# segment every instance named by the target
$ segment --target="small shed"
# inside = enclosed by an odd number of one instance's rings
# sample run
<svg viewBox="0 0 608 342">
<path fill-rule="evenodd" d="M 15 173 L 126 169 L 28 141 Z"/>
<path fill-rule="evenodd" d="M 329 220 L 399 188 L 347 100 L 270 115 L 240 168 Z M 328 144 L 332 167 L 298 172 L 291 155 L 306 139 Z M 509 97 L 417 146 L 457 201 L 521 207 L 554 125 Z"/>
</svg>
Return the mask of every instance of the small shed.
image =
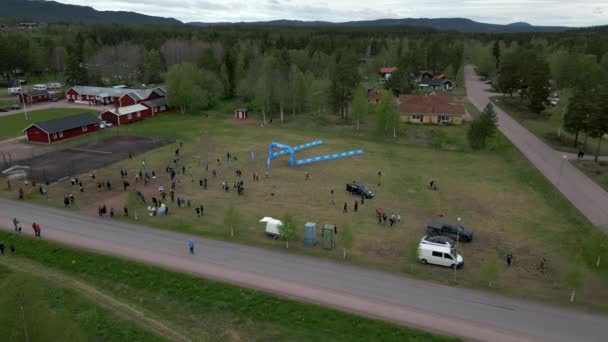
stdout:
<svg viewBox="0 0 608 342">
<path fill-rule="evenodd" d="M 242 120 L 244 120 L 248 118 L 248 109 L 244 108 L 239 108 L 241 109 L 236 109 L 234 113 L 235 113 L 235 119 Z"/>
<path fill-rule="evenodd" d="M 335 248 L 335 240 L 336 226 L 332 224 L 325 224 L 322 229 L 323 248 L 326 249 L 330 250 Z"/>
<path fill-rule="evenodd" d="M 305 224 L 304 239 L 304 244 L 308 246 L 315 246 L 317 242 L 316 239 L 316 223 L 310 222 L 309 222 Z"/>
</svg>

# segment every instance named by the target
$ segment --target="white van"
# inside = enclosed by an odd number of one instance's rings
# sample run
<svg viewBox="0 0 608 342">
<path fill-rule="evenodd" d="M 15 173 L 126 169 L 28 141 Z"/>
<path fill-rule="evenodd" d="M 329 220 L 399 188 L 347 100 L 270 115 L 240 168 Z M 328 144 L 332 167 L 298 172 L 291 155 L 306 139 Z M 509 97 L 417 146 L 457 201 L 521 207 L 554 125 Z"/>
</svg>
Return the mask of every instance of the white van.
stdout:
<svg viewBox="0 0 608 342">
<path fill-rule="evenodd" d="M 420 243 L 418 249 L 418 261 L 423 264 L 433 264 L 448 267 L 455 268 L 459 268 L 463 267 L 464 263 L 463 257 L 457 253 L 453 248 L 445 246 L 441 246 L 437 244 Z"/>
</svg>

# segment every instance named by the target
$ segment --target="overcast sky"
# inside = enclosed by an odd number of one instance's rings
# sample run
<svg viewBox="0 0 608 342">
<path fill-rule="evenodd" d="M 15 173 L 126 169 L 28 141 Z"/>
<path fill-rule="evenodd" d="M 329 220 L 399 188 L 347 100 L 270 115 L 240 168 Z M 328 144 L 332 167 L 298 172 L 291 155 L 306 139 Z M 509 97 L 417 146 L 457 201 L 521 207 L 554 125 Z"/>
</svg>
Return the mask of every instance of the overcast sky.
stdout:
<svg viewBox="0 0 608 342">
<path fill-rule="evenodd" d="M 583 26 L 608 24 L 608 0 L 383 0 L 95 0 L 57 0 L 62 3 L 91 6 L 98 10 L 119 10 L 132 11 L 155 16 L 172 17 L 185 22 L 195 21 L 210 22 L 239 21 L 261 21 L 281 19 L 314 20 L 330 21 L 334 22 L 386 18 L 416 18 L 463 17 L 484 22 L 502 24 L 523 21 L 536 25 Z"/>
</svg>

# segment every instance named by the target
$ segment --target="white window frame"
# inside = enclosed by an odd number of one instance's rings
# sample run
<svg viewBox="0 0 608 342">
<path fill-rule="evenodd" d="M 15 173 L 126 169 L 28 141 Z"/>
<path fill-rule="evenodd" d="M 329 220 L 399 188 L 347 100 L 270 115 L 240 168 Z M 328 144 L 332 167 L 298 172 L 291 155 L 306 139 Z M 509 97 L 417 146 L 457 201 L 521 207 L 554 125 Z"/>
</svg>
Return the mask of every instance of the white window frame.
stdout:
<svg viewBox="0 0 608 342">
<path fill-rule="evenodd" d="M 441 123 L 450 122 L 450 119 L 448 115 L 438 115 L 438 122 Z"/>
<path fill-rule="evenodd" d="M 129 113 L 127 116 L 128 120 L 131 120 L 132 118 L 132 114 Z"/>
<path fill-rule="evenodd" d="M 141 117 L 141 112 L 138 111 L 136 114 L 136 117 L 139 118 Z"/>
<path fill-rule="evenodd" d="M 53 139 L 57 139 L 58 137 L 57 133 L 54 133 L 52 136 Z"/>
<path fill-rule="evenodd" d="M 88 130 L 88 126 L 84 125 L 86 126 L 82 126 L 82 130 L 83 132 L 87 132 Z"/>
</svg>

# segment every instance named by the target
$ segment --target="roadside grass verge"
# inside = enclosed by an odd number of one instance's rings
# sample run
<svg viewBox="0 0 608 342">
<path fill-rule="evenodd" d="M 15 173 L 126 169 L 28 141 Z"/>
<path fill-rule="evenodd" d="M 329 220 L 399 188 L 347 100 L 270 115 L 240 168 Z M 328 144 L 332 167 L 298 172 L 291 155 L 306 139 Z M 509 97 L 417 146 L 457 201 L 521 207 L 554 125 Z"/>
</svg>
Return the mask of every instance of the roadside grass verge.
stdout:
<svg viewBox="0 0 608 342">
<path fill-rule="evenodd" d="M 566 92 L 558 105 L 554 107 L 548 106 L 541 114 L 537 114 L 530 111 L 525 104 L 520 102 L 519 97 L 499 96 L 491 96 L 490 101 L 501 108 L 536 136 L 557 150 L 572 153 L 577 153 L 580 148 L 590 154 L 595 151 L 597 140 L 589 137 L 585 138 L 584 133 L 579 134 L 578 147 L 574 146 L 574 135 L 564 131 L 563 127 L 563 116 L 566 110 L 568 101 L 568 92 Z M 601 147 L 600 155 L 608 155 L 608 143 Z"/>
<path fill-rule="evenodd" d="M 92 301 L 82 297 L 75 291 L 45 281 L 37 276 L 14 270 L 0 264 L 0 329 L 0 335 L 4 341 L 82 341 L 164 341 L 164 339 L 155 335 L 127 320 L 123 320 L 108 310 L 101 308 Z M 0 258 L 7 259 L 12 258 L 6 256 Z"/>
<path fill-rule="evenodd" d="M 453 341 L 457 339 L 433 335 L 378 320 L 369 319 L 330 309 L 279 298 L 266 293 L 208 280 L 116 258 L 92 253 L 48 242 L 0 232 L 0 239 L 16 244 L 18 255 L 52 269 L 56 269 L 89 283 L 123 301 L 133 303 L 165 319 L 195 340 L 226 341 L 251 340 L 330 341 Z"/>
</svg>

